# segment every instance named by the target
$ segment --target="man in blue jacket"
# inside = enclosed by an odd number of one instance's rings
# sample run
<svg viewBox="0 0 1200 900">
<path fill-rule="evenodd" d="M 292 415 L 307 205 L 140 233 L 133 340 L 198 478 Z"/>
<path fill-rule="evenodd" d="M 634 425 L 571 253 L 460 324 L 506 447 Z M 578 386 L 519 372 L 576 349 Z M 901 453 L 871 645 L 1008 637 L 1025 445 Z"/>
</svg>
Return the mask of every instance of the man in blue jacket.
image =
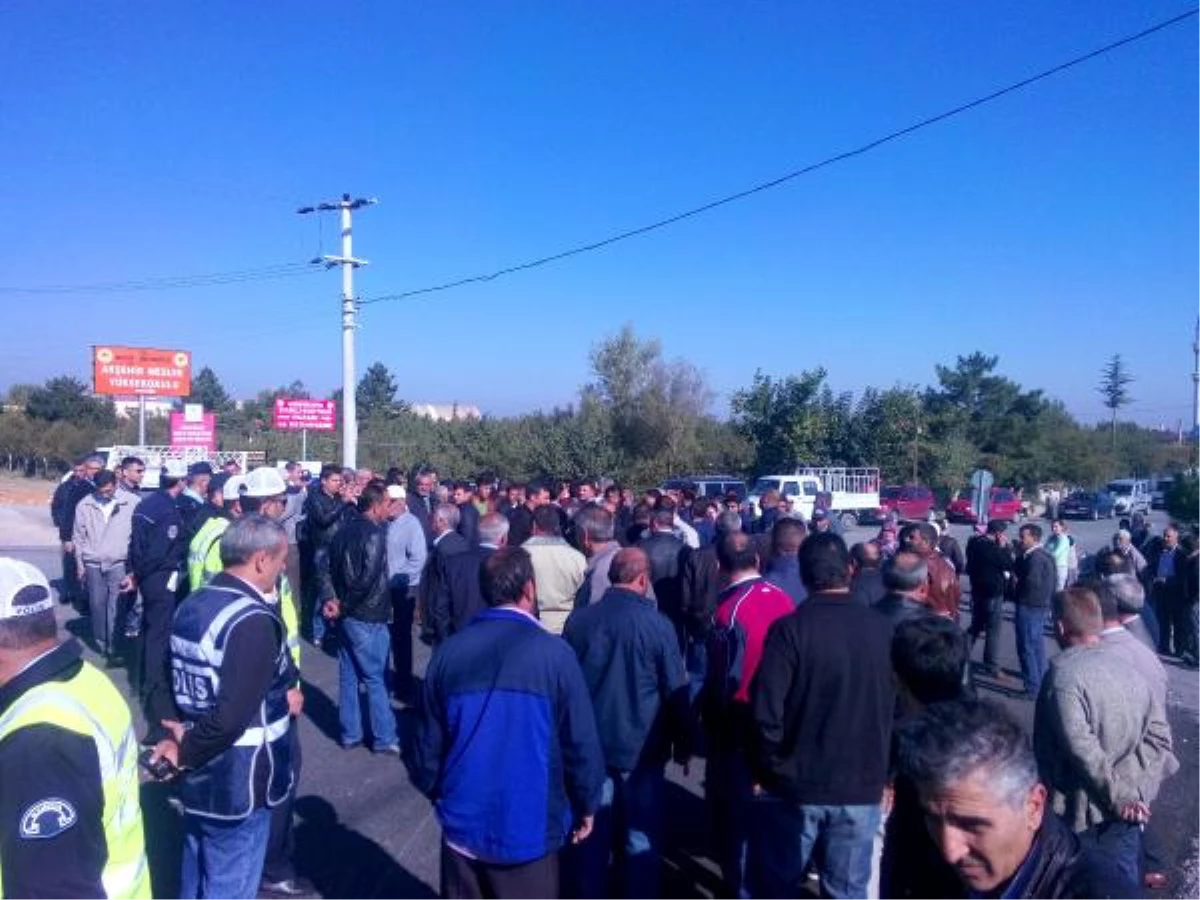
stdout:
<svg viewBox="0 0 1200 900">
<path fill-rule="evenodd" d="M 665 785 L 664 765 L 672 755 L 681 765 L 688 762 L 690 743 L 688 682 L 673 626 L 648 597 L 650 565 L 644 550 L 626 547 L 616 554 L 609 569 L 611 586 L 598 602 L 575 610 L 568 619 L 563 636 L 576 654 L 593 701 L 607 772 L 595 833 L 571 855 L 568 869 L 576 897 L 660 897 L 660 844 Z M 607 883 L 610 854 L 620 861 L 617 893 L 610 894 Z"/>
<path fill-rule="evenodd" d="M 536 618 L 536 587 L 531 559 L 525 549 L 504 547 L 492 553 L 479 574 L 489 608 L 438 646 L 426 672 L 421 734 L 415 749 L 414 782 L 434 802 L 443 833 L 441 860 L 441 894 L 446 897 L 553 897 L 559 895 L 558 852 L 567 840 L 577 844 L 590 834 L 604 779 L 604 760 L 588 690 L 573 652 L 565 642 L 545 631 Z"/>
</svg>

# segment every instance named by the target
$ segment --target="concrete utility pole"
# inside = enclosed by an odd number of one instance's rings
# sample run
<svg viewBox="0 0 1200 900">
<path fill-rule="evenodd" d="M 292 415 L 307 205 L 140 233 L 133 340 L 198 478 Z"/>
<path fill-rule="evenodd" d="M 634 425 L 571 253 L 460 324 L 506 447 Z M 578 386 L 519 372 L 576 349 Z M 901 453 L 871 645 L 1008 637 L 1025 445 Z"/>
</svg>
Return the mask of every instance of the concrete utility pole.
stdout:
<svg viewBox="0 0 1200 900">
<path fill-rule="evenodd" d="M 352 211 L 377 203 L 375 198 L 353 198 L 348 194 L 344 194 L 340 200 L 299 208 L 296 213 L 301 214 L 340 210 L 342 246 L 341 256 L 325 255 L 313 261 L 331 268 L 339 264 L 342 268 L 342 348 L 343 372 L 343 466 L 357 468 L 357 423 L 354 334 L 357 302 L 353 290 L 353 273 L 355 268 L 367 264 L 367 260 L 354 258 L 352 254 Z"/>
<path fill-rule="evenodd" d="M 1200 317 L 1198 317 L 1193 347 L 1194 357 L 1194 367 L 1192 376 L 1193 384 L 1193 414 L 1194 418 L 1193 425 L 1194 429 L 1193 434 L 1200 438 Z"/>
</svg>

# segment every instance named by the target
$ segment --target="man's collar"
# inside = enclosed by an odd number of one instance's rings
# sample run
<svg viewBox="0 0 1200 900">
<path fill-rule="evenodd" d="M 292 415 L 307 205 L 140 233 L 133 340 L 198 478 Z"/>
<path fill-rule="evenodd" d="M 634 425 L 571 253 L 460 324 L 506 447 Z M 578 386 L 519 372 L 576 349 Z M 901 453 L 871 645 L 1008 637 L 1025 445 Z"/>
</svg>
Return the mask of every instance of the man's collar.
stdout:
<svg viewBox="0 0 1200 900">
<path fill-rule="evenodd" d="M 5 712 L 17 698 L 36 685 L 52 680 L 63 680 L 63 676 L 70 677 L 81 663 L 82 657 L 81 648 L 77 640 L 72 639 L 58 644 L 31 660 L 0 689 L 0 713 Z"/>
<path fill-rule="evenodd" d="M 210 584 L 216 587 L 232 588 L 261 601 L 267 602 L 263 592 L 244 579 L 233 574 L 227 570 L 223 571 L 214 576 Z"/>
</svg>

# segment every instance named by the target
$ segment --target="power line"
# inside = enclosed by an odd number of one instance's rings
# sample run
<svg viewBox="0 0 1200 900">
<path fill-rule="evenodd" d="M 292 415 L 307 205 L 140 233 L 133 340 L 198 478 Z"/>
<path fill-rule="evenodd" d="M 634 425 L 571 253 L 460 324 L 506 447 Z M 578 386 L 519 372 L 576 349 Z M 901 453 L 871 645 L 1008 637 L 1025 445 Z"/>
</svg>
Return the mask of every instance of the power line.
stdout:
<svg viewBox="0 0 1200 900">
<path fill-rule="evenodd" d="M 444 291 L 470 284 L 486 282 L 592 251 L 660 229 L 774 188 L 805 175 L 867 153 L 891 142 L 989 103 L 1086 62 L 1138 41 L 1196 15 L 1200 9 L 1195 8 L 1128 36 L 968 102 L 871 141 L 858 147 L 829 157 L 771 180 L 655 222 L 619 233 L 610 237 L 527 262 L 506 267 L 490 273 L 466 277 L 437 285 L 398 293 L 381 295 L 361 300 L 360 306 L 403 299 Z"/>
<path fill-rule="evenodd" d="M 255 268 L 197 275 L 169 276 L 88 284 L 58 285 L 35 287 L 0 287 L 0 293 L 11 294 L 54 295 L 84 293 L 117 293 L 202 287 L 295 277 L 320 271 L 307 263 L 293 262 Z"/>
</svg>

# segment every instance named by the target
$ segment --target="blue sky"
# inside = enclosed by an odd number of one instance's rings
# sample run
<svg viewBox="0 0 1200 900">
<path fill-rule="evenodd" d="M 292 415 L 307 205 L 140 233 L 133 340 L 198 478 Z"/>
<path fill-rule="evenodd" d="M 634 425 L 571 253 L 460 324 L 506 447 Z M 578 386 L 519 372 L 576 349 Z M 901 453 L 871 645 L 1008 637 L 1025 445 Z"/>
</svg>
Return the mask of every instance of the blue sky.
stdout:
<svg viewBox="0 0 1200 900">
<path fill-rule="evenodd" d="M 295 207 L 348 192 L 381 200 L 356 218 L 355 253 L 372 261 L 355 285 L 362 298 L 428 286 L 561 251 L 701 204 L 854 147 L 1189 9 L 1179 2 L 681 2 L 487 3 L 246 4 L 242 3 L 7 4 L 0 12 L 0 288 L 74 285 L 252 269 L 336 252 L 336 220 L 296 216 Z M 1136 377 L 1130 414 L 1146 424 L 1188 422 L 1197 295 L 1197 27 L 1194 19 L 879 150 L 642 238 L 483 285 L 363 308 L 358 367 L 384 360 L 409 401 L 472 403 L 499 415 L 570 402 L 588 375 L 588 347 L 626 322 L 705 370 L 724 412 L 730 392 L 749 383 L 757 367 L 775 376 L 823 365 L 835 390 L 932 382 L 936 365 L 977 350 L 1000 355 L 1002 373 L 1061 399 L 1084 421 L 1105 417 L 1095 386 L 1106 358 L 1119 351 Z M 0 388 L 67 372 L 88 378 L 90 344 L 119 343 L 189 349 L 238 395 L 298 378 L 322 394 L 340 384 L 339 275 L 321 272 L 300 277 L 137 293 L 0 294 L 6 328 L 0 340 Z"/>
</svg>

